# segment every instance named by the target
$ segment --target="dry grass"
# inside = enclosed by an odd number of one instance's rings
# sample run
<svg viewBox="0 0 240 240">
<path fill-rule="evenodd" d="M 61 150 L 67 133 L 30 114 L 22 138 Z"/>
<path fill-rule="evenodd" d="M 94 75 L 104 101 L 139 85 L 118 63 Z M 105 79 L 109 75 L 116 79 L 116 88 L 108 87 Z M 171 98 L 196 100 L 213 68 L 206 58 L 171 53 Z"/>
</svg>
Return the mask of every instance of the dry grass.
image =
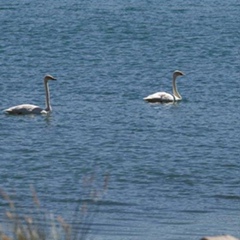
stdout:
<svg viewBox="0 0 240 240">
<path fill-rule="evenodd" d="M 7 193 L 0 189 L 0 194 L 2 197 L 8 204 L 7 210 L 5 211 L 6 221 L 2 220 L 3 226 L 0 225 L 0 240 L 84 240 L 88 238 L 93 222 L 95 216 L 99 210 L 100 202 L 106 192 L 108 185 L 108 176 L 105 176 L 103 185 L 100 189 L 96 187 L 94 175 L 84 178 L 83 184 L 83 188 L 87 190 L 88 197 L 84 199 L 79 199 L 76 207 L 75 205 L 74 215 L 70 221 L 66 221 L 60 216 L 55 216 L 42 209 L 40 201 L 34 188 L 31 188 L 34 210 L 28 211 L 34 213 L 31 215 L 27 215 L 20 211 Z"/>
</svg>

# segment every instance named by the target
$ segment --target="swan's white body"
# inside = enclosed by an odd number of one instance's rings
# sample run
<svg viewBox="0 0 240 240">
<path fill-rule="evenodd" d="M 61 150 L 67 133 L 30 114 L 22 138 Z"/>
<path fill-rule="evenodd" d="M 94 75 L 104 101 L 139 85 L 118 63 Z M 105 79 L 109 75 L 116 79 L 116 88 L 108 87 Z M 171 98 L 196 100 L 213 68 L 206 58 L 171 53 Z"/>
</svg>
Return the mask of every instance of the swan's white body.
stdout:
<svg viewBox="0 0 240 240">
<path fill-rule="evenodd" d="M 47 108 L 43 109 L 38 106 L 30 104 L 24 104 L 11 107 L 5 110 L 4 109 L 5 113 L 18 115 L 25 114 L 46 114 L 52 111 L 52 109 L 50 103 L 50 94 L 48 85 L 48 81 L 51 80 L 55 80 L 57 79 L 50 75 L 46 75 L 44 78 L 44 83 L 46 95 L 46 107 Z"/>
<path fill-rule="evenodd" d="M 178 91 L 176 83 L 176 78 L 179 76 L 183 76 L 184 74 L 183 72 L 176 70 L 175 72 L 174 70 L 173 77 L 172 85 L 173 89 L 173 94 L 168 93 L 164 92 L 158 92 L 150 95 L 144 98 L 145 101 L 152 102 L 156 102 L 165 103 L 174 102 L 182 100 L 182 98 Z"/>
</svg>

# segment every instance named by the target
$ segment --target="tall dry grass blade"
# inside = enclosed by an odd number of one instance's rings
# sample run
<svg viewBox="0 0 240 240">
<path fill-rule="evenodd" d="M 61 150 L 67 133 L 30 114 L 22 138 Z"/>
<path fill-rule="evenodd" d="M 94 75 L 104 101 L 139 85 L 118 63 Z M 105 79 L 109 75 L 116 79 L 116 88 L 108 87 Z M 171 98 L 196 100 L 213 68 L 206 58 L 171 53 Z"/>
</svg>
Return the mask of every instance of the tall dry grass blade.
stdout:
<svg viewBox="0 0 240 240">
<path fill-rule="evenodd" d="M 60 216 L 58 216 L 57 218 L 58 222 L 62 225 L 61 226 L 65 233 L 65 238 L 66 240 L 70 240 L 71 238 L 71 226 L 65 222 L 65 220 Z"/>
<path fill-rule="evenodd" d="M 13 239 L 4 234 L 0 234 L 0 239 L 3 240 L 11 240 Z"/>
<path fill-rule="evenodd" d="M 33 201 L 38 208 L 40 208 L 40 202 L 35 189 L 32 185 L 31 188 L 31 189 L 33 200 Z"/>
<path fill-rule="evenodd" d="M 14 203 L 8 195 L 9 194 L 5 193 L 0 187 L 0 194 L 3 198 L 4 199 L 7 201 L 11 209 L 15 209 L 15 207 Z"/>
</svg>

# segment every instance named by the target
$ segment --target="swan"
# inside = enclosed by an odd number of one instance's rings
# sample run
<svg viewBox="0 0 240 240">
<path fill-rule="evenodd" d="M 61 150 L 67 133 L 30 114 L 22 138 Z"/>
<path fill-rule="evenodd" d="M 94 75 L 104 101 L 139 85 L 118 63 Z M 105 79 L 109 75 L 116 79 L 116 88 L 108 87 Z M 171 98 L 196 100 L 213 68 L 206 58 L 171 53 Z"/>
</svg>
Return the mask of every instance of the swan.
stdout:
<svg viewBox="0 0 240 240">
<path fill-rule="evenodd" d="M 169 103 L 178 101 L 182 100 L 182 98 L 177 89 L 176 80 L 178 76 L 182 76 L 186 75 L 182 72 L 178 70 L 175 70 L 173 74 L 172 86 L 173 90 L 173 94 L 168 93 L 164 92 L 158 92 L 150 95 L 144 98 L 145 101 L 150 102 Z"/>
<path fill-rule="evenodd" d="M 5 112 L 5 113 L 18 115 L 23 114 L 46 114 L 52 111 L 52 109 L 50 103 L 50 94 L 48 85 L 48 81 L 51 80 L 57 80 L 57 79 L 50 75 L 46 75 L 44 78 L 44 83 L 46 95 L 46 107 L 47 108 L 43 109 L 35 105 L 29 104 L 23 104 L 11 107 L 3 111 Z"/>
</svg>

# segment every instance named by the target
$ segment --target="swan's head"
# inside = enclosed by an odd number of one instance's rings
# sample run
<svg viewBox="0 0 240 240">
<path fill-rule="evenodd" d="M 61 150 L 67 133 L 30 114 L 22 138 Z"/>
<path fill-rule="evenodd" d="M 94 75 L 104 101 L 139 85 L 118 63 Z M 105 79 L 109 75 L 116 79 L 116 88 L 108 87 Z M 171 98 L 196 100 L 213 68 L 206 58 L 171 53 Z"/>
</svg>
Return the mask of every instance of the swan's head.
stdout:
<svg viewBox="0 0 240 240">
<path fill-rule="evenodd" d="M 173 74 L 174 79 L 175 78 L 179 76 L 182 76 L 186 75 L 182 72 L 178 70 L 175 70 Z"/>
<path fill-rule="evenodd" d="M 50 75 L 46 75 L 44 78 L 44 81 L 53 80 L 57 80 L 57 79 Z"/>
</svg>

